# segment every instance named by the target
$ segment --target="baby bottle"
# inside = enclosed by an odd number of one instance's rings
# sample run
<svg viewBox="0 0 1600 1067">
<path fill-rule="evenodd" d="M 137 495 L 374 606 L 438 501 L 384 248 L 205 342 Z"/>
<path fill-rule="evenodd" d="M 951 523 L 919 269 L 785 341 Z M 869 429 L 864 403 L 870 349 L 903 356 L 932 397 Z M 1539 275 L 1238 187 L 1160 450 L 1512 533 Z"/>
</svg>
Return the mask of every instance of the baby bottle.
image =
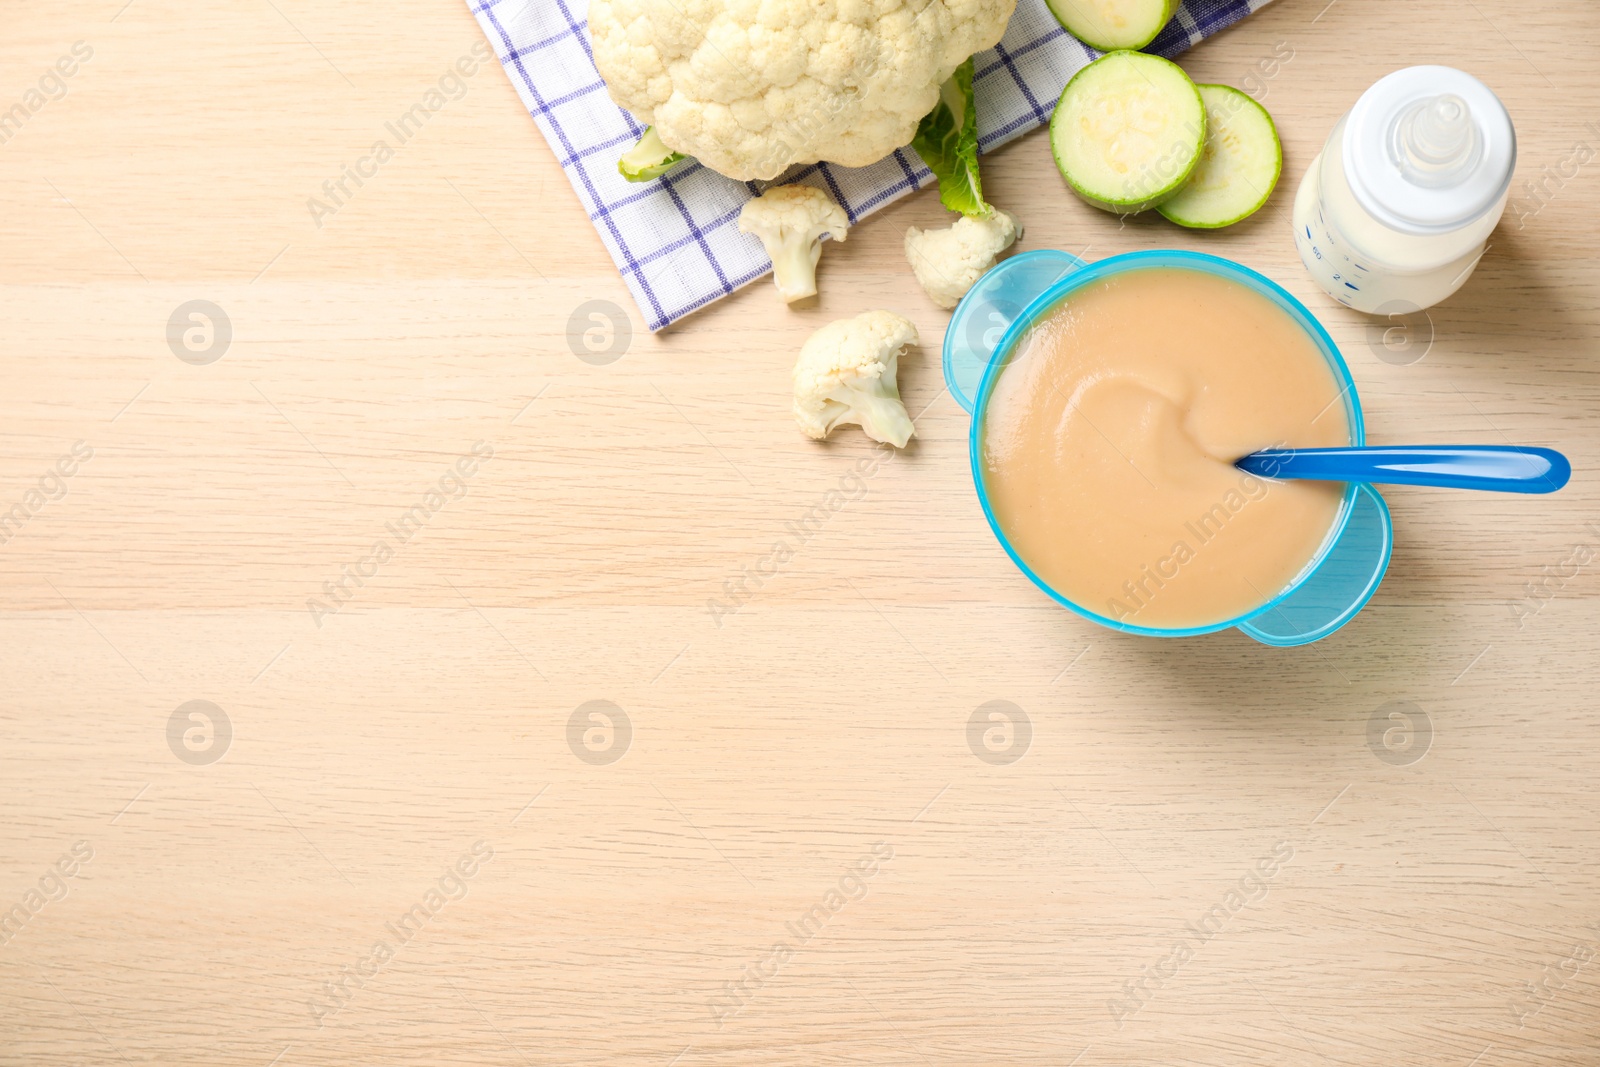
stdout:
<svg viewBox="0 0 1600 1067">
<path fill-rule="evenodd" d="M 1294 204 L 1295 241 L 1304 263 L 1318 284 L 1338 301 L 1365 313 L 1395 314 L 1435 305 L 1457 290 L 1471 274 L 1506 206 L 1516 154 L 1514 129 L 1503 104 L 1486 85 L 1462 71 L 1442 66 L 1414 66 L 1391 73 L 1371 86 L 1336 126 L 1300 185 Z"/>
</svg>

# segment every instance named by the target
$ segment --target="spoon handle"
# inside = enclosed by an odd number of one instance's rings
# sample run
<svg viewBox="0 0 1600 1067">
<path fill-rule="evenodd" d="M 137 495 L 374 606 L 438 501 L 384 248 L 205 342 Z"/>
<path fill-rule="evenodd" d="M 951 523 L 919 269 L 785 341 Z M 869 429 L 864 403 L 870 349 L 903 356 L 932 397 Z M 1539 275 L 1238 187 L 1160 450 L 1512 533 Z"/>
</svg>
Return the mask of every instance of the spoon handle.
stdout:
<svg viewBox="0 0 1600 1067">
<path fill-rule="evenodd" d="M 1563 454 L 1547 448 L 1491 445 L 1427 446 L 1423 445 L 1304 449 L 1266 449 L 1244 457 L 1235 465 L 1252 474 L 1279 479 L 1303 479 L 1402 485 L 1418 485 L 1524 493 L 1549 493 L 1561 489 L 1570 479 L 1571 465 Z"/>
</svg>

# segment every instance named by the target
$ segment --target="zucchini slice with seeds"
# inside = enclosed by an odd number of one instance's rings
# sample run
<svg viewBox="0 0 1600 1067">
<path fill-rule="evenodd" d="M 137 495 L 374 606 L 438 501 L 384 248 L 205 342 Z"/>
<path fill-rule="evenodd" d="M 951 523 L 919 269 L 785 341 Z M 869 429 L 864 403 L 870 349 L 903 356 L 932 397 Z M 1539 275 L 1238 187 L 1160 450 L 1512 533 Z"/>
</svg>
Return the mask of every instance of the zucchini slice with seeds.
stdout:
<svg viewBox="0 0 1600 1067">
<path fill-rule="evenodd" d="M 1156 208 L 1165 218 L 1188 228 L 1212 229 L 1231 225 L 1254 213 L 1267 202 L 1282 172 L 1282 146 L 1272 119 L 1264 107 L 1242 91 L 1222 84 L 1197 86 L 1206 107 L 1208 135 L 1201 160 L 1184 189 Z"/>
<path fill-rule="evenodd" d="M 1046 0 L 1049 8 L 1064 28 L 1082 42 L 1100 51 L 1139 49 L 1150 43 L 1173 16 L 1177 6 L 1177 0 Z"/>
<path fill-rule="evenodd" d="M 1057 165 L 1070 187 L 1091 205 L 1118 214 L 1136 213 L 1158 205 L 1181 192 L 1201 157 L 1206 138 L 1206 110 L 1196 86 L 1179 66 L 1165 59 L 1136 51 L 1113 51 L 1083 68 L 1066 84 L 1051 121 L 1051 146 Z"/>
</svg>

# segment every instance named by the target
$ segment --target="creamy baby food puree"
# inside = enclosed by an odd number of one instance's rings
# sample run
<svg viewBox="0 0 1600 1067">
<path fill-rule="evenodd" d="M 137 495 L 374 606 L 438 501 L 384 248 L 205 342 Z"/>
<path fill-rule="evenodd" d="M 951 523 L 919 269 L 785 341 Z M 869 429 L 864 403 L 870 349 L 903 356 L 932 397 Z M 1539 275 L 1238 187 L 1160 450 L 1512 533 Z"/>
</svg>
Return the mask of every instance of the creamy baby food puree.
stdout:
<svg viewBox="0 0 1600 1067">
<path fill-rule="evenodd" d="M 1337 517 L 1343 484 L 1260 479 L 1234 468 L 1234 460 L 1262 448 L 1348 445 L 1346 412 L 1335 377 L 1319 350 L 1291 316 L 1266 297 L 1234 281 L 1182 268 L 1149 268 L 1120 273 L 1076 291 L 1043 318 L 998 377 L 987 406 L 982 436 L 984 480 L 993 513 L 1014 549 L 1039 578 L 1074 603 L 1118 621 L 1163 628 L 1216 624 L 1256 608 L 1282 591 L 1314 556 Z"/>
</svg>

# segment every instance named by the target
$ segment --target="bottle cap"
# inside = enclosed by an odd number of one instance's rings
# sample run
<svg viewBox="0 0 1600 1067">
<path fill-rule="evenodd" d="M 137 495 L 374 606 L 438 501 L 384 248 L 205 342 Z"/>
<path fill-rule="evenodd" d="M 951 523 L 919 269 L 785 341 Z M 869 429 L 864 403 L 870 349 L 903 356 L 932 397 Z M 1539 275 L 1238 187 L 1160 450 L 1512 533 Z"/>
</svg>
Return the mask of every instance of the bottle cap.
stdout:
<svg viewBox="0 0 1600 1067">
<path fill-rule="evenodd" d="M 1347 181 L 1364 209 L 1389 227 L 1419 236 L 1447 232 L 1470 223 L 1495 207 L 1509 187 L 1516 157 L 1515 130 L 1502 103 L 1489 87 L 1463 71 L 1443 66 L 1414 66 L 1391 73 L 1371 86 L 1355 104 L 1344 127 L 1342 148 Z"/>
</svg>

